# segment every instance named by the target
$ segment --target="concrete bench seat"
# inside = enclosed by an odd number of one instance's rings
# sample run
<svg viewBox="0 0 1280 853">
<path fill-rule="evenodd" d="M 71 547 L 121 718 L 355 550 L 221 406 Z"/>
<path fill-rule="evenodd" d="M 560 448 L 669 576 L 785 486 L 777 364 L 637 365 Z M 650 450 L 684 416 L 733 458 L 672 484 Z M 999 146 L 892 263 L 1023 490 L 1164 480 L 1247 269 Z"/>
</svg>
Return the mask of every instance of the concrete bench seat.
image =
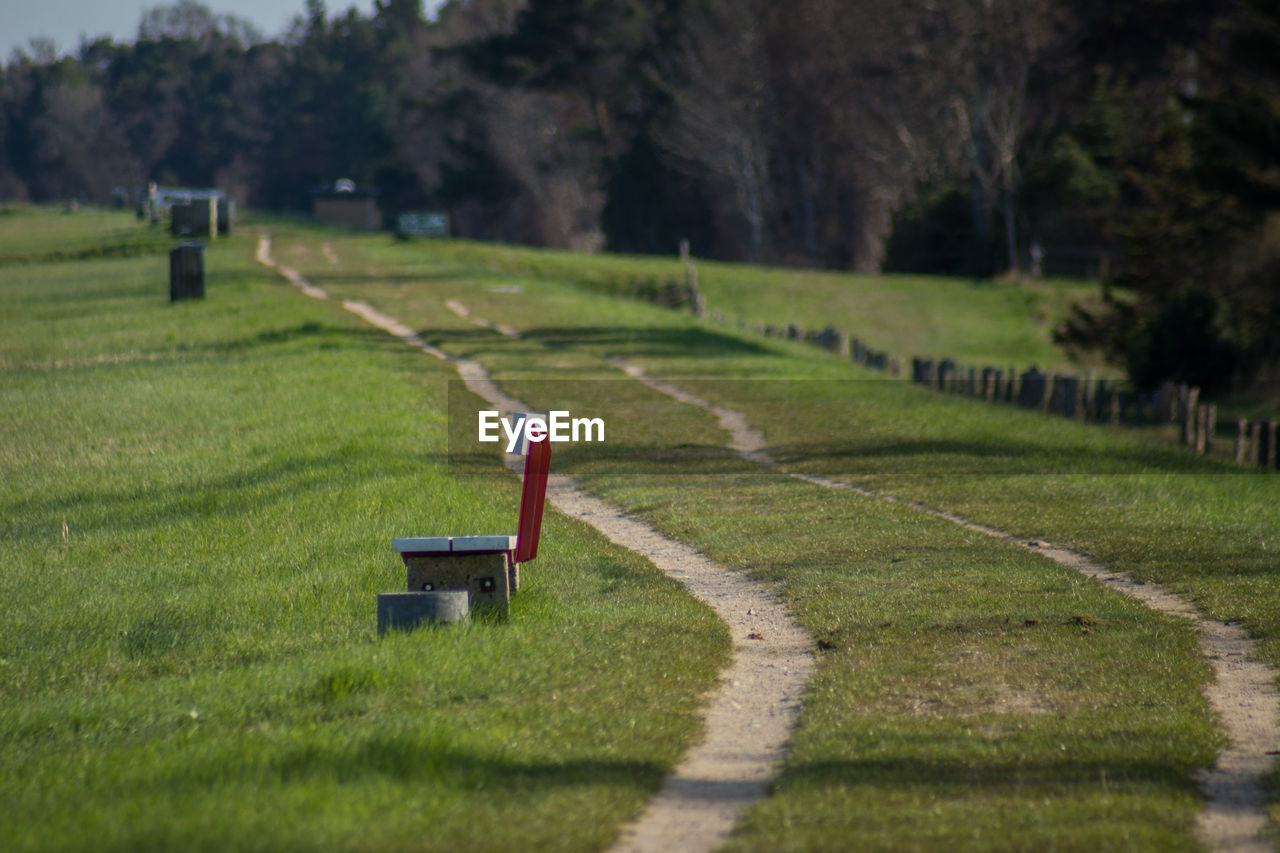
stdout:
<svg viewBox="0 0 1280 853">
<path fill-rule="evenodd" d="M 512 535 L 473 535 L 452 537 L 406 537 L 393 540 L 393 549 L 401 554 L 422 555 L 435 555 L 456 552 L 472 552 L 515 551 L 518 536 Z"/>
<path fill-rule="evenodd" d="M 470 593 L 470 607 L 506 614 L 511 596 L 519 588 L 519 564 L 535 559 L 537 553 L 551 453 L 550 440 L 528 443 L 516 535 L 417 536 L 396 538 L 392 541 L 393 550 L 399 553 L 406 567 L 406 584 L 409 592 L 430 592 L 465 589 Z"/>
</svg>

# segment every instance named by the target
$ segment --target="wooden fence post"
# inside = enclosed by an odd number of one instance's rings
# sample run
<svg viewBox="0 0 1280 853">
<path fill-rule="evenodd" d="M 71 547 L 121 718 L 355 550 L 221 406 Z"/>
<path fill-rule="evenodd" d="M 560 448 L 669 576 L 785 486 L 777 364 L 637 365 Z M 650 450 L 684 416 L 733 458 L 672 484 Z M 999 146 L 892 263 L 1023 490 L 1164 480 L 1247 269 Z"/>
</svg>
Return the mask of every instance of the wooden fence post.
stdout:
<svg viewBox="0 0 1280 853">
<path fill-rule="evenodd" d="M 1252 466 L 1256 467 L 1261 465 L 1263 461 L 1262 449 L 1263 433 L 1264 426 L 1260 421 L 1253 424 L 1251 432 L 1251 443 L 1249 455 L 1249 461 Z"/>
<path fill-rule="evenodd" d="M 1247 421 L 1243 418 L 1239 418 L 1237 426 L 1237 433 L 1234 456 L 1236 464 L 1241 465 L 1245 463 L 1247 437 Z"/>
<path fill-rule="evenodd" d="M 687 283 L 689 292 L 689 296 L 693 311 L 695 316 L 702 318 L 705 314 L 705 300 L 698 287 L 697 276 L 697 270 L 690 259 L 687 265 Z"/>
<path fill-rule="evenodd" d="M 1195 408 L 1195 425 L 1194 450 L 1197 454 L 1202 455 L 1207 452 L 1207 407 L 1203 404 L 1198 404 Z"/>
<path fill-rule="evenodd" d="M 1194 446 L 1196 435 L 1196 411 L 1198 404 L 1199 388 L 1189 388 L 1186 396 L 1185 409 L 1183 415 L 1183 443 L 1188 446 Z"/>
<path fill-rule="evenodd" d="M 1267 454 L 1266 467 L 1274 470 L 1277 466 L 1277 420 L 1272 420 L 1268 422 L 1268 430 L 1269 435 L 1267 443 Z"/>
<path fill-rule="evenodd" d="M 1206 409 L 1205 424 L 1204 454 L 1211 454 L 1216 433 L 1217 417 L 1217 411 L 1216 404 L 1209 404 Z"/>
</svg>

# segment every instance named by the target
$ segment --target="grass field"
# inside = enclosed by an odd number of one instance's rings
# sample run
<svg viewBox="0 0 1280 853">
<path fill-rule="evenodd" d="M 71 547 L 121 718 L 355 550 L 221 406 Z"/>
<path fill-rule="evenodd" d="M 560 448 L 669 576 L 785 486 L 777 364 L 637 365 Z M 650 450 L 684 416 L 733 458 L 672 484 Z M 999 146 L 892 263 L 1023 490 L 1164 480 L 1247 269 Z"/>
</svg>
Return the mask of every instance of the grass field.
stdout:
<svg viewBox="0 0 1280 853">
<path fill-rule="evenodd" d="M 125 257 L 159 253 L 167 250 L 174 241 L 162 227 L 147 227 L 135 218 L 132 213 L 86 208 L 72 212 L 50 207 L 19 205 L 0 202 L 0 265 L 109 257 Z"/>
<path fill-rule="evenodd" d="M 723 312 L 733 321 L 780 325 L 795 324 L 814 331 L 833 324 L 872 347 L 906 359 L 912 356 L 951 357 L 969 363 L 1061 370 L 1088 368 L 1102 375 L 1115 372 L 1095 359 L 1081 366 L 1051 340 L 1052 329 L 1067 317 L 1073 302 L 1098 298 L 1101 286 L 1093 282 L 1059 280 L 1015 283 L 904 275 L 875 276 L 762 267 L 698 260 L 698 284 L 709 310 Z M 579 283 L 591 289 L 611 293 L 686 281 L 685 266 L 676 258 L 577 255 L 527 248 L 452 241 L 429 248 L 434 258 L 446 258 L 505 273 Z"/>
<path fill-rule="evenodd" d="M 461 481 L 446 475 L 443 421 L 449 372 L 339 310 L 306 300 L 251 263 L 251 242 L 237 238 L 209 249 L 207 300 L 169 305 L 163 257 L 0 268 L 0 592 L 7 606 L 0 628 L 0 831 L 5 850 L 598 848 L 636 811 L 697 732 L 696 703 L 727 655 L 727 630 L 674 583 L 580 525 L 549 515 L 540 559 L 529 566 L 510 621 L 375 639 L 374 595 L 403 587 L 405 575 L 389 543 L 397 535 L 507 531 L 514 526 L 519 482 L 505 472 Z"/>
<path fill-rule="evenodd" d="M 945 398 L 873 376 L 804 347 L 760 340 L 645 306 L 589 296 L 550 277 L 502 277 L 461 266 L 453 252 L 372 242 L 339 245 L 337 252 L 368 274 L 362 278 L 319 263 L 307 267 L 313 280 L 339 295 L 363 298 L 416 327 L 438 347 L 485 362 L 514 392 L 543 405 L 616 408 L 621 434 L 611 452 L 573 451 L 558 466 L 718 560 L 782 584 L 803 622 L 828 646 L 779 794 L 757 809 L 737 845 L 745 849 L 826 849 L 851 836 L 870 849 L 956 844 L 977 849 L 1187 847 L 1198 798 L 1189 772 L 1210 761 L 1219 737 L 1198 690 L 1209 676 L 1188 629 L 1028 554 L 910 512 L 744 468 L 715 450 L 726 440 L 712 422 L 655 395 L 638 402 L 622 382 L 568 382 L 621 375 L 604 359 L 623 356 L 710 399 L 744 411 L 794 470 L 818 473 L 921 500 L 1027 536 L 1066 544 L 1189 596 L 1213 617 L 1244 622 L 1262 640 L 1265 658 L 1278 664 L 1280 484 L 1272 474 L 1244 472 L 1155 443 L 1145 433 L 1107 429 Z M 516 328 L 525 336 L 515 343 L 443 311 L 447 299 L 462 299 L 475 315 Z M 644 459 L 655 448 L 668 448 L 667 458 Z"/>
<path fill-rule="evenodd" d="M 607 842 L 697 732 L 689 714 L 727 652 L 724 629 L 670 583 L 580 526 L 549 513 L 541 554 L 507 622 L 373 639 L 372 596 L 403 581 L 387 542 L 401 533 L 504 530 L 514 515 L 516 480 L 447 476 L 445 384 L 451 369 L 252 269 L 247 236 L 211 250 L 207 301 L 168 306 L 161 258 L 0 268 L 0 359 L 3 593 L 13 615 L 0 625 L 0 832 L 23 848 L 595 848 Z M 813 486 L 732 457 L 712 416 L 626 380 L 609 358 L 620 357 L 746 414 L 788 466 L 924 501 L 1012 531 L 1068 545 L 1185 594 L 1212 616 L 1244 622 L 1280 664 L 1280 478 L 1196 459 L 1125 429 L 1115 431 L 932 395 L 799 346 L 736 333 L 669 310 L 583 291 L 557 268 L 494 272 L 509 260 L 476 258 L 482 248 L 340 236 L 272 222 L 273 254 L 337 297 L 364 299 L 448 352 L 482 361 L 516 397 L 607 417 L 608 444 L 557 452 L 554 467 L 732 568 L 775 583 L 822 649 L 784 774 L 734 837 L 732 849 L 1195 849 L 1196 769 L 1210 763 L 1222 737 L 1200 691 L 1210 675 L 1189 628 L 1033 555 L 899 505 Z M 450 298 L 524 335 L 516 341 L 475 326 L 443 307 Z"/>
</svg>

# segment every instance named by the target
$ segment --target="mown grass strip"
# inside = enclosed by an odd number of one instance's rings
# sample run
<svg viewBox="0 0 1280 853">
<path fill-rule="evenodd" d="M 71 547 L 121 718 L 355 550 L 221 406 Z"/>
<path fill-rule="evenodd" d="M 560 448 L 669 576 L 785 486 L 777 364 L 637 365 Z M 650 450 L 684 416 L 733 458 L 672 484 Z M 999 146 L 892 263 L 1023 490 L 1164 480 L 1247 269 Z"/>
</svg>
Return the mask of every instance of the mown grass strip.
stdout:
<svg viewBox="0 0 1280 853">
<path fill-rule="evenodd" d="M 714 617 L 651 567 L 580 525 L 548 513 L 540 558 L 528 568 L 509 621 L 375 638 L 374 595 L 403 587 L 403 570 L 388 546 L 393 535 L 501 531 L 514 523 L 519 483 L 507 473 L 458 480 L 447 473 L 444 421 L 449 368 L 406 348 L 331 303 L 314 303 L 252 264 L 252 243 L 238 237 L 209 249 L 207 299 L 169 305 L 165 264 L 159 257 L 0 269 L 0 480 L 0 593 L 7 604 L 0 639 L 0 833 L 9 850 L 515 848 L 597 849 L 637 810 L 697 733 L 696 706 L 727 655 L 727 633 Z"/>
<path fill-rule="evenodd" d="M 175 241 L 162 226 L 151 226 L 135 218 L 131 212 L 88 208 L 72 211 L 46 206 L 0 206 L 0 265 L 51 263 L 55 262 L 143 256 L 167 251 Z"/>
<path fill-rule="evenodd" d="M 1087 368 L 1104 373 L 1113 372 L 1095 357 L 1085 363 L 1052 342 L 1052 330 L 1068 316 L 1074 303 L 1099 299 L 1100 287 L 1096 282 L 1069 281 L 999 282 L 910 275 L 869 276 L 845 273 L 765 267 L 696 260 L 698 286 L 709 310 L 721 312 L 732 322 L 782 326 L 793 324 L 815 331 L 833 324 L 871 347 L 907 359 L 914 355 L 957 359 L 961 362 L 1024 369 L 1033 364 L 1048 370 Z M 416 243 L 421 254 L 517 276 L 565 281 L 596 293 L 670 303 L 687 281 L 687 269 L 678 259 L 646 256 L 591 255 L 462 241 Z"/>
<path fill-rule="evenodd" d="M 715 452 L 725 441 L 710 417 L 612 383 L 573 383 L 567 379 L 618 376 L 603 358 L 620 354 L 659 375 L 698 377 L 683 383 L 705 397 L 748 413 L 795 469 L 900 493 L 993 525 L 1069 545 L 1144 578 L 1159 579 L 1219 619 L 1241 618 L 1264 642 L 1262 654 L 1275 662 L 1271 621 L 1280 608 L 1274 588 L 1277 480 L 1149 446 L 1139 433 L 1103 430 L 926 394 L 784 344 L 764 342 L 667 313 L 583 295 L 552 281 L 529 278 L 502 281 L 399 249 L 370 243 L 348 246 L 367 265 L 398 270 L 394 286 L 370 279 L 349 286 L 441 347 L 484 361 L 517 392 L 528 377 L 561 376 L 559 395 L 543 387 L 544 403 L 614 411 L 624 451 L 560 456 L 575 477 L 718 560 L 781 583 L 805 624 L 828 645 L 779 794 L 758 809 L 738 841 L 742 849 L 918 848 L 953 844 L 967 849 L 1082 848 L 1194 848 L 1193 824 L 1200 802 L 1191 771 L 1210 763 L 1221 740 L 1200 690 L 1208 676 L 1190 628 L 1029 554 L 909 510 L 749 471 Z M 518 343 L 472 327 L 442 309 L 451 297 L 523 334 Z M 644 467 L 632 448 L 685 448 L 668 470 L 657 457 Z"/>
</svg>

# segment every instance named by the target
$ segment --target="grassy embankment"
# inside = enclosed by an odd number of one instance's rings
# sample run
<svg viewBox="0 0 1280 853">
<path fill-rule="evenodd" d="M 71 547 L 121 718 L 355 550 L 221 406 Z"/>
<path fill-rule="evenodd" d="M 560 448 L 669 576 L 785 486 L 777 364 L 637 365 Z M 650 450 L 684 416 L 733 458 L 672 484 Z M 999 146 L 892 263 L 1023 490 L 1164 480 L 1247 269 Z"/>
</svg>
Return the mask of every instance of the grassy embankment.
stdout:
<svg viewBox="0 0 1280 853">
<path fill-rule="evenodd" d="M 416 327 L 434 344 L 487 363 L 512 391 L 541 404 L 606 414 L 616 440 L 604 451 L 585 448 L 559 456 L 556 466 L 730 566 L 777 582 L 824 649 L 786 772 L 773 797 L 755 810 L 735 845 L 743 849 L 828 849 L 852 843 L 873 850 L 955 845 L 967 849 L 1189 849 L 1199 800 L 1191 771 L 1209 762 L 1221 739 L 1200 691 L 1208 676 L 1190 629 L 1035 556 L 896 505 L 805 484 L 738 462 L 720 451 L 725 437 L 711 418 L 625 381 L 569 382 L 621 376 L 604 357 L 621 356 L 717 401 L 744 411 L 787 465 L 930 503 L 1024 535 L 1065 544 L 1186 595 L 1213 617 L 1241 621 L 1263 641 L 1262 657 L 1280 665 L 1280 477 L 1240 471 L 1151 443 L 1143 433 L 1105 429 L 935 395 L 878 377 L 799 345 L 769 342 L 649 306 L 588 295 L 553 278 L 502 276 L 466 264 L 448 246 L 394 245 L 379 237 L 336 243 L 343 264 L 327 266 L 304 240 L 298 262 L 315 281 L 339 295 L 365 299 Z M 523 331 L 519 342 L 477 328 L 442 308 L 446 298 L 461 298 L 476 314 Z"/>
<path fill-rule="evenodd" d="M 735 325 L 740 318 L 750 324 L 798 325 L 804 329 L 819 330 L 832 324 L 874 348 L 908 360 L 911 356 L 952 357 L 964 363 L 1024 369 L 1034 364 L 1045 370 L 1093 370 L 1101 375 L 1115 372 L 1095 360 L 1081 366 L 1052 342 L 1051 334 L 1077 301 L 1098 299 L 1100 288 L 1096 283 L 1061 280 L 1016 283 L 905 275 L 873 276 L 695 260 L 699 286 L 709 311 L 720 311 Z M 511 274 L 575 282 L 598 292 L 616 294 L 684 283 L 687 273 L 677 258 L 578 255 L 521 247 L 450 241 L 433 247 L 433 255 Z"/>
<path fill-rule="evenodd" d="M 164 227 L 148 227 L 129 212 L 88 208 L 72 211 L 51 207 L 0 202 L 0 265 L 90 259 L 108 257 L 128 257 L 163 253 L 175 243 Z"/>
<path fill-rule="evenodd" d="M 527 568 L 510 620 L 375 639 L 375 593 L 403 588 L 403 569 L 389 547 L 393 535 L 510 531 L 514 527 L 519 482 L 502 470 L 482 480 L 451 478 L 444 465 L 448 367 L 406 348 L 330 303 L 310 301 L 252 262 L 252 239 L 243 233 L 209 248 L 207 300 L 170 305 L 164 256 L 65 263 L 34 262 L 66 226 L 66 243 L 110 249 L 116 233 L 133 246 L 132 217 L 103 214 L 96 240 L 80 229 L 86 218 L 24 211 L 0 221 L 0 255 L 28 252 L 29 264 L 0 266 L 0 595 L 0 832 L 5 850 L 596 849 L 641 805 L 697 733 L 696 701 L 727 656 L 727 631 L 704 608 L 634 555 L 609 545 L 588 528 L 548 513 L 541 556 Z"/>
</svg>

